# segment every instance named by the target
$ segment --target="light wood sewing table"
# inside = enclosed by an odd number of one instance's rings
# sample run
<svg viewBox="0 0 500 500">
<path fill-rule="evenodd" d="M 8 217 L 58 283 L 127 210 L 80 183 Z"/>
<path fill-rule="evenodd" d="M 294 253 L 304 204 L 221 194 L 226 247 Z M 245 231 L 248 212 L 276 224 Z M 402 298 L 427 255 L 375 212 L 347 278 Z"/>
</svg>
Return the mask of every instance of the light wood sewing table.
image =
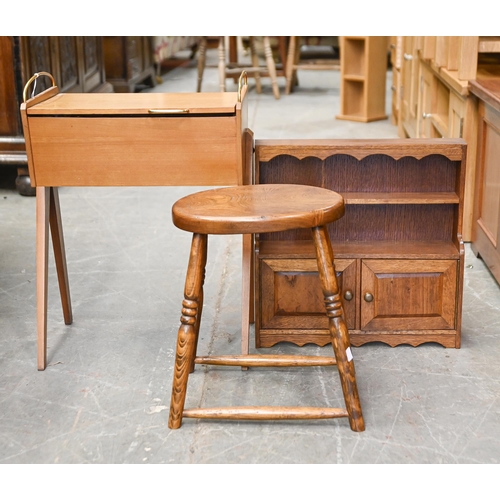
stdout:
<svg viewBox="0 0 500 500">
<path fill-rule="evenodd" d="M 36 188 L 36 242 L 38 369 L 45 370 L 47 360 L 48 231 L 50 227 L 65 324 L 72 324 L 72 312 L 58 193 L 58 187 L 127 186 L 215 186 L 245 184 L 251 183 L 252 133 L 247 127 L 246 75 L 241 76 L 238 92 L 207 93 L 63 94 L 55 85 L 23 103 L 21 109 L 31 182 Z M 243 238 L 242 317 L 242 350 L 248 353 L 248 331 L 252 309 L 251 276 L 252 238 L 247 236 Z M 39 73 L 28 82 L 24 92 L 36 77 L 51 75 Z"/>
</svg>

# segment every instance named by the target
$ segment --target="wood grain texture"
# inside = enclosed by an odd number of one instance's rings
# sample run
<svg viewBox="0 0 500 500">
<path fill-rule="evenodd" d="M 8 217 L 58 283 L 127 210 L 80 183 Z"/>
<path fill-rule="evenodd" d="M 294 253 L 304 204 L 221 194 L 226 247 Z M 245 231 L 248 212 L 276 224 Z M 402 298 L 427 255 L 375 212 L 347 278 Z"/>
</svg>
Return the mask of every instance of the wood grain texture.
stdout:
<svg viewBox="0 0 500 500">
<path fill-rule="evenodd" d="M 237 100 L 236 92 L 227 92 L 225 93 L 145 93 L 123 94 L 119 93 L 101 94 L 60 93 L 56 98 L 35 104 L 29 108 L 29 116 L 71 116 L 80 115 L 85 116 L 148 115 L 150 110 L 167 110 L 186 109 L 189 114 L 235 114 L 235 104 Z"/>
<path fill-rule="evenodd" d="M 309 228 L 329 223 L 343 216 L 344 212 L 343 198 L 333 191 L 310 186 L 265 184 L 267 185 L 230 187 L 197 192 L 175 202 L 172 208 L 173 224 L 186 231 L 210 234 L 248 234 L 264 232 L 282 231 L 292 228 Z"/>
<path fill-rule="evenodd" d="M 490 99 L 479 102 L 478 154 L 476 164 L 476 187 L 475 194 L 472 241 L 472 248 L 475 254 L 481 257 L 498 283 L 500 283 L 500 251 L 499 247 L 500 233 L 500 195 L 498 187 L 500 180 L 500 175 L 498 167 L 498 156 L 500 152 L 500 88 L 499 86 L 496 101 L 493 106 Z"/>
<path fill-rule="evenodd" d="M 50 188 L 40 187 L 36 189 L 36 280 L 37 302 L 37 350 L 38 370 L 45 370 L 47 359 L 47 311 L 48 289 L 48 251 L 49 227 Z"/>
<path fill-rule="evenodd" d="M 349 417 L 350 426 L 353 431 L 363 431 L 365 428 L 357 386 L 354 363 L 351 355 L 349 333 L 345 321 L 339 286 L 336 278 L 335 271 L 333 253 L 328 233 L 325 225 L 312 228 L 313 239 L 315 244 L 319 275 L 321 282 L 327 316 L 329 320 L 329 328 L 333 350 L 337 361 L 338 371 Z"/>
<path fill-rule="evenodd" d="M 326 224 L 343 216 L 344 204 L 342 197 L 333 191 L 315 187 L 281 184 L 241 186 L 197 192 L 178 200 L 172 208 L 172 217 L 175 225 L 181 229 L 194 232 L 187 274 L 180 328 L 178 335 L 169 421 L 169 428 L 174 429 L 180 428 L 183 418 L 244 419 L 258 420 L 269 419 L 305 419 L 347 417 L 352 431 L 360 432 L 365 429 L 357 387 L 353 360 L 351 355 L 348 330 L 345 321 L 333 259 L 333 255 Z M 334 357 L 321 357 L 249 354 L 247 350 L 248 340 L 244 338 L 241 355 L 224 355 L 196 356 L 196 347 L 199 323 L 199 315 L 197 311 L 201 308 L 203 277 L 206 255 L 208 234 L 238 234 L 251 235 L 258 231 L 273 231 L 306 226 L 313 232 L 316 251 L 316 268 L 320 277 L 325 312 L 334 353 Z M 193 363 L 224 366 L 255 367 L 327 366 L 336 364 L 339 373 L 346 409 L 297 407 L 233 407 L 184 409 L 188 380 Z"/>
<path fill-rule="evenodd" d="M 210 408 L 188 409 L 184 410 L 183 417 L 195 418 L 237 420 L 302 420 L 339 418 L 348 417 L 348 413 L 345 409 L 337 408 L 295 407 L 274 407 L 257 406 L 253 407 L 230 407 Z"/>
<path fill-rule="evenodd" d="M 68 272 L 67 267 L 62 221 L 59 200 L 58 189 L 54 187 L 49 189 L 50 198 L 49 213 L 49 222 L 53 245 L 54 256 L 59 286 L 63 313 L 65 324 L 69 325 L 73 321 Z"/>
<path fill-rule="evenodd" d="M 246 85 L 241 90 L 240 101 L 236 93 L 176 94 L 62 94 L 55 85 L 21 104 L 20 111 L 23 124 L 31 183 L 37 187 L 48 187 L 52 196 L 49 208 L 41 204 L 37 210 L 37 275 L 41 283 L 37 290 L 37 306 L 39 349 L 39 367 L 44 368 L 46 363 L 47 311 L 47 270 L 48 262 L 45 229 L 49 219 L 53 236 L 56 262 L 65 322 L 70 324 L 72 316 L 60 212 L 55 189 L 59 186 L 103 186 L 236 185 L 252 182 L 253 135 L 247 127 Z M 253 271 L 251 241 L 247 239 L 244 254 L 243 322 L 248 331 L 250 319 L 253 315 L 251 283 Z M 93 61 L 87 65 L 89 76 L 88 82 L 92 82 Z M 92 37 L 84 37 L 87 43 L 92 44 Z M 202 304 L 203 291 L 199 290 L 199 299 Z M 194 357 L 189 366 L 194 369 Z M 199 330 L 199 320 L 194 329 Z M 41 189 L 42 197 L 47 193 Z"/>
<path fill-rule="evenodd" d="M 337 364 L 336 359 L 332 357 L 314 356 L 278 355 L 246 354 L 244 355 L 230 355 L 208 356 L 200 356 L 195 358 L 196 364 L 203 364 L 225 366 L 267 367 L 293 367 L 316 366 L 332 366 Z"/>
<path fill-rule="evenodd" d="M 382 341 L 394 346 L 399 342 L 414 345 L 442 340 L 442 345 L 459 347 L 463 290 L 463 273 L 464 261 L 462 231 L 466 156 L 468 147 L 463 140 L 404 140 L 331 141 L 256 141 L 256 182 L 263 184 L 296 183 L 333 189 L 343 196 L 345 203 L 345 215 L 327 226 L 338 263 L 348 258 L 354 260 L 358 270 L 355 285 L 346 285 L 343 275 L 339 282 L 345 292 L 345 285 L 354 296 L 350 303 L 344 300 L 347 322 L 355 345 L 372 341 Z M 301 345 L 311 343 L 328 344 L 328 330 L 317 312 L 320 287 L 311 277 L 311 272 L 299 263 L 315 258 L 308 229 L 300 229 L 256 234 L 256 256 L 258 269 L 256 343 L 260 347 L 268 347 L 277 343 L 273 338 Z M 385 272 L 367 272 L 375 260 L 387 263 Z M 363 297 L 370 287 L 376 299 L 371 303 L 366 302 Z M 404 263 L 391 268 L 391 263 Z"/>
<path fill-rule="evenodd" d="M 185 286 L 180 329 L 179 327 L 172 387 L 172 393 L 168 426 L 173 429 L 180 428 L 186 395 L 189 374 L 192 370 L 196 354 L 199 325 L 201 318 L 201 301 L 203 297 L 202 291 L 207 253 L 207 235 L 194 234 L 193 236 Z"/>
<path fill-rule="evenodd" d="M 408 156 L 420 159 L 433 154 L 440 154 L 452 161 L 460 161 L 462 157 L 462 150 L 465 143 L 462 139 L 451 139 L 444 141 L 438 139 L 422 141 L 418 139 L 377 139 L 373 140 L 367 139 L 298 139 L 292 140 L 288 139 L 256 140 L 256 146 L 258 150 L 257 163 L 268 161 L 279 155 L 289 155 L 301 159 L 309 156 L 324 159 L 335 154 L 343 154 L 352 156 L 359 160 L 372 155 L 387 155 L 392 158 L 398 159 Z"/>
</svg>

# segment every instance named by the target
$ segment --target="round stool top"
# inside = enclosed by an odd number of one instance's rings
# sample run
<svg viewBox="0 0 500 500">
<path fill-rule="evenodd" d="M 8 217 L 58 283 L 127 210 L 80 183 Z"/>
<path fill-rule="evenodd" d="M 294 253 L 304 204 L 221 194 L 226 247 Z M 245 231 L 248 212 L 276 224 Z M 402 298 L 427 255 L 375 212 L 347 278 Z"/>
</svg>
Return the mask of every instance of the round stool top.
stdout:
<svg viewBox="0 0 500 500">
<path fill-rule="evenodd" d="M 175 226 L 186 231 L 202 234 L 239 234 L 262 233 L 301 228 L 309 228 L 325 225 L 338 219 L 344 215 L 344 201 L 342 195 L 327 189 L 309 186 L 284 184 L 264 184 L 260 185 L 250 185 L 213 189 L 198 192 L 179 199 L 172 207 L 172 218 Z"/>
</svg>

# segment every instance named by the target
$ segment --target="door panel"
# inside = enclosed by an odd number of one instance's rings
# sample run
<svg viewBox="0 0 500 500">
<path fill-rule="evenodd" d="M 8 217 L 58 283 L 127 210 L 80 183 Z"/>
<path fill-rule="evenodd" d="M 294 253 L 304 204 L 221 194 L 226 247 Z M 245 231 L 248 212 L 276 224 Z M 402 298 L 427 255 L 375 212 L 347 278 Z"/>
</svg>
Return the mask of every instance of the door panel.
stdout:
<svg viewBox="0 0 500 500">
<path fill-rule="evenodd" d="M 317 263 L 315 259 L 262 259 L 260 265 L 260 299 L 261 329 L 328 329 L 328 321 L 317 268 Z M 359 300 L 356 291 L 356 259 L 335 259 L 335 264 L 338 283 L 342 293 L 346 322 L 349 329 L 356 329 L 356 304 Z M 343 297 L 347 296 L 348 300 Z"/>
<path fill-rule="evenodd" d="M 374 330 L 402 330 L 455 329 L 455 306 L 457 294 L 457 274 L 458 262 L 454 260 L 371 260 L 362 260 L 361 271 L 361 329 Z"/>
</svg>

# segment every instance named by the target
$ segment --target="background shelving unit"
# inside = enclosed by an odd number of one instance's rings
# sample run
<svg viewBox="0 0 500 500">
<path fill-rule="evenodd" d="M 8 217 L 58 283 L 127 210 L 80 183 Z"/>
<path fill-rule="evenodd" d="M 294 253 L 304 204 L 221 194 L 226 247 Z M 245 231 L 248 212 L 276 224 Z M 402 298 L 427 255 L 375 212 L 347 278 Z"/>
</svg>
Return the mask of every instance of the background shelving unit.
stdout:
<svg viewBox="0 0 500 500">
<path fill-rule="evenodd" d="M 386 76 L 388 57 L 389 37 L 381 36 L 342 36 L 340 40 L 341 62 L 341 110 L 337 118 L 347 120 L 367 122 L 388 118 L 385 111 Z"/>
</svg>

